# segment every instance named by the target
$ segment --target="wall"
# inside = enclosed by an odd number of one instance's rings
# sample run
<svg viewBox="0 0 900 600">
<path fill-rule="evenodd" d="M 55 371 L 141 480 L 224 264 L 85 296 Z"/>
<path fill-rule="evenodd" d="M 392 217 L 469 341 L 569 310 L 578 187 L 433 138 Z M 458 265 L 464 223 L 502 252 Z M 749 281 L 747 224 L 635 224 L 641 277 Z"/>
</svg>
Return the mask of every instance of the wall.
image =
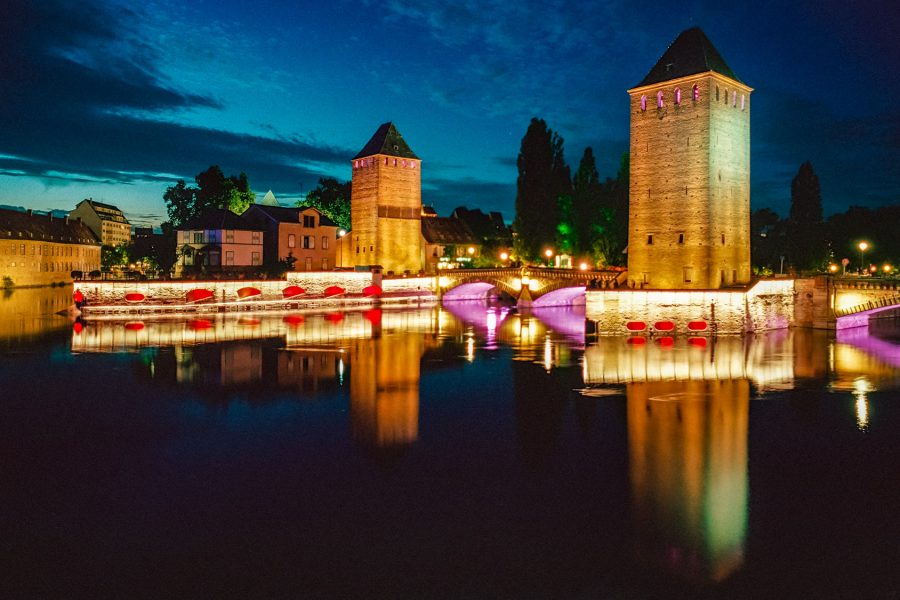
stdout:
<svg viewBox="0 0 900 600">
<path fill-rule="evenodd" d="M 354 161 L 352 180 L 353 191 L 352 206 L 352 228 L 347 237 L 352 238 L 350 259 L 344 258 L 345 264 L 360 265 L 382 265 L 385 273 L 392 271 L 399 273 L 406 271 L 416 273 L 423 269 L 423 260 L 421 242 L 421 192 L 420 177 L 421 161 L 380 155 Z"/>
<path fill-rule="evenodd" d="M 722 334 L 739 334 L 747 332 L 785 328 L 794 323 L 794 280 L 765 280 L 746 291 L 738 290 L 586 290 L 586 318 L 597 322 L 598 333 L 612 335 L 626 333 L 626 323 L 630 321 L 642 321 L 651 325 L 656 322 L 669 320 L 675 322 L 678 333 L 685 333 L 689 321 L 702 320 L 715 325 L 715 332 Z"/>
<path fill-rule="evenodd" d="M 53 283 L 72 283 L 71 271 L 80 270 L 86 275 L 91 271 L 100 270 L 100 245 L 60 243 L 29 240 L 0 239 L 0 278 L 10 277 L 16 287 L 49 285 Z"/>
<path fill-rule="evenodd" d="M 725 283 L 748 282 L 750 277 L 749 246 L 749 100 L 741 112 L 740 93 L 749 98 L 750 89 L 716 73 L 707 73 L 663 82 L 631 90 L 630 207 L 628 262 L 629 280 L 639 286 L 645 272 L 649 275 L 649 289 L 715 289 L 721 286 L 720 271 L 726 271 Z M 716 85 L 739 90 L 737 108 L 715 101 Z M 681 105 L 675 105 L 674 92 L 677 87 L 682 91 Z M 664 108 L 657 108 L 657 94 L 663 92 Z M 692 87 L 698 85 L 699 100 L 692 100 Z M 641 96 L 647 96 L 646 110 L 641 110 Z M 686 281 L 686 269 L 690 269 L 690 281 Z M 654 242 L 648 244 L 650 234 Z"/>
<path fill-rule="evenodd" d="M 335 258 L 338 243 L 336 226 L 320 226 L 320 214 L 314 209 L 310 209 L 300 214 L 300 223 L 279 222 L 278 247 L 278 259 L 283 259 L 291 254 L 296 260 L 294 267 L 294 271 L 329 271 L 337 266 Z M 308 228 L 303 226 L 302 219 L 304 215 L 313 216 L 316 220 L 316 227 Z M 314 248 L 303 248 L 303 236 L 311 236 L 314 240 Z M 295 247 L 289 247 L 289 235 L 295 235 Z M 327 247 L 323 247 L 323 237 L 327 242 Z M 310 269 L 306 265 L 308 257 L 310 261 Z M 323 265 L 323 259 L 327 262 Z"/>
</svg>

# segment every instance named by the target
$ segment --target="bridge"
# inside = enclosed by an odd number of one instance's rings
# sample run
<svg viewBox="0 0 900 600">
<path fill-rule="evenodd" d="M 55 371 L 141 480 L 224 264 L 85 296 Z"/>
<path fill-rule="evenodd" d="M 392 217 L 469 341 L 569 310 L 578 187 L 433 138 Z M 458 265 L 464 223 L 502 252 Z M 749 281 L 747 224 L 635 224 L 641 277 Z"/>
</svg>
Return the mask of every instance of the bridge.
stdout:
<svg viewBox="0 0 900 600">
<path fill-rule="evenodd" d="M 457 269 L 442 271 L 438 279 L 439 294 L 444 301 L 482 299 L 492 295 L 506 294 L 516 300 L 518 306 L 550 306 L 584 304 L 584 293 L 587 288 L 610 289 L 625 285 L 626 271 L 617 269 L 595 270 L 561 269 L 528 266 L 526 267 L 482 269 Z"/>
<path fill-rule="evenodd" d="M 866 326 L 872 316 L 889 311 L 900 309 L 900 282 L 894 279 L 864 278 L 860 279 L 850 278 L 837 278 L 834 282 L 834 291 L 833 308 L 837 329 L 843 329 Z"/>
</svg>

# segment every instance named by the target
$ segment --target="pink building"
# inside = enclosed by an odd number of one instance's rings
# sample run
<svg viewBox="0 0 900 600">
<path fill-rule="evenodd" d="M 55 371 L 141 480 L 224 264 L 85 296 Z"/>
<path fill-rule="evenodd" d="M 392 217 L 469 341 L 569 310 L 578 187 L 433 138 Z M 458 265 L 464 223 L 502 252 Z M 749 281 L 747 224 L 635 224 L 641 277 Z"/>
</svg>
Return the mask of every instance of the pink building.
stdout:
<svg viewBox="0 0 900 600">
<path fill-rule="evenodd" d="M 254 204 L 240 217 L 255 227 L 265 231 L 264 262 L 268 266 L 289 258 L 294 258 L 293 271 L 325 271 L 334 269 L 337 265 L 336 258 L 338 243 L 339 228 L 333 221 L 313 207 L 288 207 L 261 205 Z"/>
<path fill-rule="evenodd" d="M 176 276 L 182 276 L 186 274 L 220 274 L 227 277 L 250 273 L 257 273 L 263 269 L 264 230 L 226 209 L 210 209 L 179 227 L 176 238 L 178 258 L 176 265 Z"/>
</svg>

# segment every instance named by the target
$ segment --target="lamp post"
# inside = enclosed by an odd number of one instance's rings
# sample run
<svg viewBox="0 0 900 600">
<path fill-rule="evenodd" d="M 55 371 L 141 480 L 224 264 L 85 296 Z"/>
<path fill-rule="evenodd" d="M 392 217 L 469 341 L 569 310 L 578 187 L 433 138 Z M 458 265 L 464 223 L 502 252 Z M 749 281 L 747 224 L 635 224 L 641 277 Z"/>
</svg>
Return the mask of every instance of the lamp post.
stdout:
<svg viewBox="0 0 900 600">
<path fill-rule="evenodd" d="M 339 267 L 343 269 L 342 254 L 343 244 L 342 240 L 347 232 L 343 229 L 339 229 L 337 232 L 338 236 L 339 250 Z"/>
<path fill-rule="evenodd" d="M 550 266 L 550 262 L 552 257 L 553 257 L 554 252 L 551 248 L 547 248 L 544 253 L 547 259 L 548 268 Z"/>
<path fill-rule="evenodd" d="M 860 252 L 860 268 L 861 272 L 865 272 L 864 257 L 864 253 L 870 245 L 865 241 L 861 241 L 858 245 Z"/>
</svg>

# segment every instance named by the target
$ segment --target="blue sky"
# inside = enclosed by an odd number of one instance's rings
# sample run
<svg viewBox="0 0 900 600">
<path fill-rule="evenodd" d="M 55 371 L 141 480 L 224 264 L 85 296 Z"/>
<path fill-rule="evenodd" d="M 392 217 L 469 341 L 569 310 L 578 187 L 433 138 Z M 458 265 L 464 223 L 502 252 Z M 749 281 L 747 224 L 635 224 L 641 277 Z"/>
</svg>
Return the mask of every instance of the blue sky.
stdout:
<svg viewBox="0 0 900 600">
<path fill-rule="evenodd" d="M 323 175 L 350 179 L 350 161 L 382 122 L 393 120 L 422 161 L 423 200 L 445 215 L 459 204 L 500 211 L 511 221 L 515 197 L 516 155 L 531 116 L 539 116 L 564 137 L 567 162 L 575 169 L 585 146 L 593 147 L 602 177 L 612 176 L 628 143 L 628 88 L 639 82 L 681 30 L 700 25 L 741 80 L 754 87 L 751 143 L 752 205 L 787 212 L 791 179 L 802 162 L 810 159 L 820 177 L 826 215 L 855 204 L 874 206 L 897 202 L 900 185 L 900 44 L 895 39 L 900 12 L 887 2 L 566 2 L 356 0 L 352 2 L 129 2 L 89 0 L 79 2 L 6 0 L 0 29 L 0 204 L 42 209 L 71 208 L 85 196 L 119 205 L 137 225 L 165 219 L 164 188 L 218 163 L 227 174 L 245 170 L 256 193 L 271 189 L 283 203 L 295 201 Z"/>
</svg>

